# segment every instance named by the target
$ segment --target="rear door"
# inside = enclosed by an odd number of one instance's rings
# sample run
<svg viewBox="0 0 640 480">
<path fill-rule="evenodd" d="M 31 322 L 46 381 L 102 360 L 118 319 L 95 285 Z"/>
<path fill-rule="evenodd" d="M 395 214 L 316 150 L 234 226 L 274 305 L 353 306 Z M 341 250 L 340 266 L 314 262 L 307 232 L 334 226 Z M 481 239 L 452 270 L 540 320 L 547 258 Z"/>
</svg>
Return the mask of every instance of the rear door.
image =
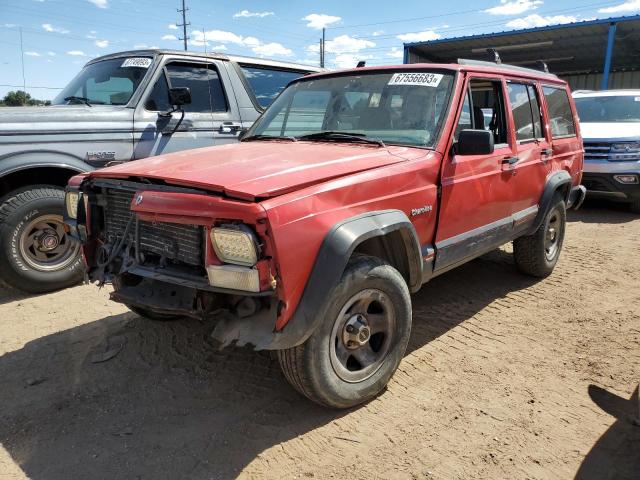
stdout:
<svg viewBox="0 0 640 480">
<path fill-rule="evenodd" d="M 511 239 L 512 227 L 511 209 L 513 176 L 510 171 L 505 171 L 503 165 L 515 156 L 515 148 L 506 108 L 505 82 L 501 77 L 472 74 L 465 84 L 465 95 L 459 114 L 453 141 L 454 147 L 444 161 L 441 182 L 442 186 L 440 215 L 436 237 L 436 271 L 446 270 L 495 247 Z M 494 138 L 495 148 L 493 153 L 488 155 L 458 155 L 454 153 L 457 136 L 460 131 L 468 128 L 492 131 Z"/>
<path fill-rule="evenodd" d="M 136 108 L 134 123 L 135 148 L 134 153 L 136 159 L 177 151 L 236 142 L 241 126 L 238 110 L 228 76 L 220 61 L 204 59 L 200 60 L 185 60 L 178 57 L 166 61 L 163 67 L 159 69 L 145 94 Z M 171 109 L 168 96 L 169 89 L 175 87 L 189 87 L 193 103 L 183 106 L 184 117 L 180 111 L 168 113 Z"/>
<path fill-rule="evenodd" d="M 552 155 L 550 139 L 546 137 L 543 127 L 543 120 L 541 108 L 541 93 L 536 82 L 516 80 L 507 80 L 507 89 L 509 110 L 514 128 L 514 139 L 516 150 L 515 162 L 508 168 L 508 173 L 512 175 L 512 214 L 514 218 L 514 227 L 516 231 L 525 229 L 534 221 L 545 181 L 551 168 L 550 161 Z"/>
</svg>

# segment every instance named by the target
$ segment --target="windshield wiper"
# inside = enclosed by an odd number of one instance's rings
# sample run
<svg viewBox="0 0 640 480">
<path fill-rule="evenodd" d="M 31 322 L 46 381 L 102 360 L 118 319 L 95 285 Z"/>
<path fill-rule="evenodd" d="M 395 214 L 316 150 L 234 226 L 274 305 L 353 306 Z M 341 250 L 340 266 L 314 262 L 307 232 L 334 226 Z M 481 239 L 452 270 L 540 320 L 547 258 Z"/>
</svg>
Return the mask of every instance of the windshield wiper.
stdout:
<svg viewBox="0 0 640 480">
<path fill-rule="evenodd" d="M 262 140 L 281 139 L 288 140 L 293 142 L 297 142 L 298 140 L 296 137 L 292 136 L 281 136 L 261 134 L 257 134 L 255 135 L 247 136 L 241 139 L 243 140 L 240 141 L 255 140 Z"/>
<path fill-rule="evenodd" d="M 328 131 L 319 132 L 308 134 L 296 137 L 301 140 L 323 140 L 321 139 L 336 140 L 354 141 L 380 145 L 378 146 L 385 147 L 387 146 L 381 139 L 369 138 L 365 134 L 354 132 Z"/>
<path fill-rule="evenodd" d="M 68 96 L 64 98 L 64 101 L 74 101 L 83 103 L 91 107 L 92 105 L 89 100 L 88 98 L 80 96 Z"/>
</svg>

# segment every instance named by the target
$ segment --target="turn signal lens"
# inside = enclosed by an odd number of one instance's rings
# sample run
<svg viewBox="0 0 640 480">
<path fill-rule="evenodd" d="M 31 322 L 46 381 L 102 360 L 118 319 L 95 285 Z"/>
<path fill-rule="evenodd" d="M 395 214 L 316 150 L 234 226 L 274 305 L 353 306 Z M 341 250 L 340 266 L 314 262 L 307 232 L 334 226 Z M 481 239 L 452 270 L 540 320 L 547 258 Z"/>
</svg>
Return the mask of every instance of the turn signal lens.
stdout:
<svg viewBox="0 0 640 480">
<path fill-rule="evenodd" d="M 211 231 L 211 239 L 214 250 L 218 258 L 222 262 L 245 266 L 252 266 L 256 264 L 258 259 L 257 242 L 253 233 L 245 225 L 244 229 L 223 228 L 213 228 Z"/>
<path fill-rule="evenodd" d="M 231 265 L 210 265 L 206 267 L 210 285 L 221 288 L 253 292 L 260 292 L 259 273 L 257 269 Z"/>
<path fill-rule="evenodd" d="M 65 200 L 66 210 L 68 216 L 73 219 L 77 219 L 77 214 L 79 198 L 79 192 L 66 192 L 65 196 Z"/>
</svg>

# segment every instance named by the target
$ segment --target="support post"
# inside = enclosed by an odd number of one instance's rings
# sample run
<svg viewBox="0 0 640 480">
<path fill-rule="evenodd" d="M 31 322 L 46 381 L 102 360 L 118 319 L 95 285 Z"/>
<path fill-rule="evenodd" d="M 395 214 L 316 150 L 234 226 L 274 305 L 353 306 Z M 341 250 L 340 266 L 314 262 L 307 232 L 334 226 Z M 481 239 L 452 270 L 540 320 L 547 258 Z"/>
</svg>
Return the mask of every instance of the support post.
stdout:
<svg viewBox="0 0 640 480">
<path fill-rule="evenodd" d="M 403 64 L 408 64 L 409 62 L 409 50 L 407 44 L 403 45 L 404 52 L 403 53 Z"/>
<path fill-rule="evenodd" d="M 603 71 L 603 75 L 601 85 L 601 90 L 607 90 L 609 85 L 609 79 L 611 67 L 613 53 L 613 49 L 617 24 L 613 21 L 609 26 L 607 41 L 607 45 L 606 49 L 605 60 Z"/>
<path fill-rule="evenodd" d="M 321 52 L 321 67 L 324 68 L 325 66 L 325 34 L 326 32 L 324 26 L 322 29 Z"/>
</svg>

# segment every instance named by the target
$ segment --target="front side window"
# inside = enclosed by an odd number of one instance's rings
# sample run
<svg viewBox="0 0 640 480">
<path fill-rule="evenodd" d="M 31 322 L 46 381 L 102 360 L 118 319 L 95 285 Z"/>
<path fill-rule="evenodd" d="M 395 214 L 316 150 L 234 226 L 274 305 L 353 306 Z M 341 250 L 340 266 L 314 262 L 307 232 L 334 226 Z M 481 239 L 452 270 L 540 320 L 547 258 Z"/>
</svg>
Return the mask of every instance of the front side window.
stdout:
<svg viewBox="0 0 640 480">
<path fill-rule="evenodd" d="M 303 75 L 303 72 L 294 71 L 263 67 L 259 67 L 247 65 L 239 65 L 252 90 L 254 95 L 260 106 L 264 108 L 268 107 L 286 86 L 293 80 Z"/>
<path fill-rule="evenodd" d="M 497 80 L 473 79 L 469 83 L 469 87 L 465 97 L 461 114 L 455 132 L 455 139 L 463 129 L 487 130 L 493 133 L 495 145 L 508 143 L 504 102 L 502 91 L 502 82 Z"/>
<path fill-rule="evenodd" d="M 514 125 L 516 132 L 516 141 L 523 141 L 541 138 L 542 134 L 540 110 L 535 88 L 531 85 L 509 82 L 508 85 L 508 93 L 514 121 Z"/>
<path fill-rule="evenodd" d="M 56 97 L 51 103 L 55 105 L 74 103 L 84 103 L 104 105 L 124 105 L 128 103 L 145 76 L 152 62 L 151 57 L 137 57 L 133 58 L 120 58 L 100 61 L 86 66 L 81 71 Z"/>
<path fill-rule="evenodd" d="M 179 63 L 170 63 L 165 67 L 166 77 L 164 73 L 158 78 L 146 103 L 145 108 L 152 111 L 164 111 L 170 109 L 168 94 L 168 88 L 187 87 L 191 90 L 192 103 L 182 106 L 185 112 L 201 113 L 224 112 L 228 110 L 227 102 L 222 83 L 216 69 L 211 65 L 199 65 Z"/>
<path fill-rule="evenodd" d="M 617 122 L 640 123 L 640 96 L 624 95 L 626 96 L 611 96 L 589 97 L 576 98 L 575 101 L 576 108 L 581 122 L 587 123 L 592 122 L 610 123 Z"/>
<path fill-rule="evenodd" d="M 251 129 L 246 138 L 257 135 L 266 135 L 278 137 L 297 137 L 324 132 L 337 132 L 390 143 L 429 147 L 435 144 L 449 100 L 454 77 L 451 73 L 422 72 L 391 72 L 325 77 L 299 81 L 286 88 Z"/>
<path fill-rule="evenodd" d="M 567 92 L 564 88 L 550 87 L 543 87 L 543 92 L 547 103 L 551 133 L 553 138 L 572 136 L 576 134 L 574 122 Z"/>
</svg>

